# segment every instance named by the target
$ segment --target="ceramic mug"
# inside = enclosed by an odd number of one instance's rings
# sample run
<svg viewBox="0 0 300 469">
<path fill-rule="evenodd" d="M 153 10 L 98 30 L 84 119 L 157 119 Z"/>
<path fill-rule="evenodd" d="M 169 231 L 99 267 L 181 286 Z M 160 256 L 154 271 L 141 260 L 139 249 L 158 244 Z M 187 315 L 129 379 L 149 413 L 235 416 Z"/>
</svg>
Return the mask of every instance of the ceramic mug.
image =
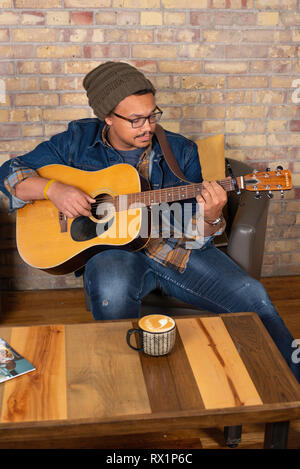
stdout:
<svg viewBox="0 0 300 469">
<path fill-rule="evenodd" d="M 128 330 L 127 335 L 127 344 L 133 349 L 137 351 L 143 352 L 148 355 L 155 356 L 161 356 L 170 353 L 175 343 L 176 333 L 176 325 L 174 319 L 166 315 L 155 314 L 142 317 L 138 322 L 138 328 Z M 136 347 L 131 344 L 131 334 L 138 334 L 140 341 L 140 347 Z"/>
</svg>

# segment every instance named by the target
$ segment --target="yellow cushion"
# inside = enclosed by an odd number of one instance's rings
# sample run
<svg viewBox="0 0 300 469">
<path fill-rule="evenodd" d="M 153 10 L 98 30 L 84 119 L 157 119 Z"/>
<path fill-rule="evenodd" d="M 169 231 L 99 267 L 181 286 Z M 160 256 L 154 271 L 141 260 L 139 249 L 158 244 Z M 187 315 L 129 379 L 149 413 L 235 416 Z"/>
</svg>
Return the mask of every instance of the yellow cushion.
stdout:
<svg viewBox="0 0 300 469">
<path fill-rule="evenodd" d="M 219 134 L 195 141 L 198 147 L 200 162 L 202 170 L 203 180 L 211 181 L 225 178 L 225 163 L 224 140 L 224 134 Z"/>
</svg>

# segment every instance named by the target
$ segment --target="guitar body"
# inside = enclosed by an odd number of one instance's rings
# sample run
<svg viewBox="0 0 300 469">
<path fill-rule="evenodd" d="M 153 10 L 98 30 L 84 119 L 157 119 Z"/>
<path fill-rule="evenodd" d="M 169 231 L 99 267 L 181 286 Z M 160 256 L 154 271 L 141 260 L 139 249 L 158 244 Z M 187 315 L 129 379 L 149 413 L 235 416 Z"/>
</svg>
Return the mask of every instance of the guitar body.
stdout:
<svg viewBox="0 0 300 469">
<path fill-rule="evenodd" d="M 105 249 L 110 249 L 114 248 L 130 250 L 139 250 L 146 245 L 150 237 L 149 210 L 140 208 L 116 211 L 112 209 L 112 197 L 140 192 L 149 189 L 145 180 L 140 177 L 136 169 L 130 165 L 124 164 L 118 164 L 102 170 L 89 172 L 62 165 L 51 165 L 40 168 L 38 172 L 41 177 L 58 180 L 62 182 L 79 188 L 98 201 L 97 208 L 92 209 L 92 217 L 79 217 L 71 219 L 66 218 L 61 214 L 50 200 L 38 200 L 26 205 L 17 211 L 17 247 L 20 255 L 25 262 L 33 267 L 55 274 L 64 274 L 72 272 L 83 266 L 91 256 Z"/>
</svg>

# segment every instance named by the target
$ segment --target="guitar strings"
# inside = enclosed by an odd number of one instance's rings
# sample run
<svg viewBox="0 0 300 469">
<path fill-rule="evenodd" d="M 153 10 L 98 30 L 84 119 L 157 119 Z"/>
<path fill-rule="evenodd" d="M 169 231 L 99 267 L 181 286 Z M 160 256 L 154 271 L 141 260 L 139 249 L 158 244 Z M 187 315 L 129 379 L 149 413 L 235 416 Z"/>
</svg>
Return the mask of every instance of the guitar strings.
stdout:
<svg viewBox="0 0 300 469">
<path fill-rule="evenodd" d="M 147 205 L 146 198 L 149 199 L 148 204 L 155 203 L 173 201 L 173 199 L 177 200 L 177 201 L 195 197 L 198 192 L 203 188 L 203 184 L 201 183 L 190 184 L 190 185 L 167 188 L 160 189 L 134 193 L 124 194 L 122 195 L 128 197 L 128 202 L 129 204 L 141 202 Z M 101 194 L 101 200 L 91 204 L 91 208 L 95 208 L 104 203 L 111 203 L 114 205 L 118 206 L 119 204 L 120 195 L 113 197 L 109 195 L 106 197 Z M 234 190 L 233 184 L 231 179 L 226 179 L 221 181 L 216 181 L 227 191 Z M 157 198 L 161 199 L 158 202 Z M 159 197 L 155 196 L 159 195 Z"/>
</svg>

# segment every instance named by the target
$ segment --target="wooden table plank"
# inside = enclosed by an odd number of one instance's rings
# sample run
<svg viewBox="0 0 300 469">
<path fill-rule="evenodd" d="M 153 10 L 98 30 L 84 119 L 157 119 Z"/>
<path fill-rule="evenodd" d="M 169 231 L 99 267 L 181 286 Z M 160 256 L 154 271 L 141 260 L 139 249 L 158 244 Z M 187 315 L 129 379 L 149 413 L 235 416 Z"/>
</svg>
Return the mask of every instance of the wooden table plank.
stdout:
<svg viewBox="0 0 300 469">
<path fill-rule="evenodd" d="M 165 411 L 185 410 L 205 408 L 192 370 L 187 357 L 180 335 L 177 330 L 176 342 L 173 350 L 166 356 L 158 358 L 140 354 L 140 358 L 151 407 L 153 413 Z"/>
<path fill-rule="evenodd" d="M 126 331 L 133 326 L 130 322 L 122 322 L 98 323 L 66 326 L 67 360 L 68 402 L 68 419 L 86 418 L 85 419 L 96 417 L 101 418 L 144 413 L 151 413 L 151 409 L 140 363 L 138 353 L 129 348 L 126 342 Z"/>
<path fill-rule="evenodd" d="M 18 422 L 63 419 L 67 418 L 66 405 L 66 383 L 64 326 L 38 326 L 34 327 L 20 327 L 12 328 L 10 340 L 10 344 L 15 350 L 26 358 L 36 367 L 35 371 L 21 376 L 4 383 L 4 391 L 1 416 L 1 422 Z"/>
<path fill-rule="evenodd" d="M 223 316 L 223 320 L 235 344 L 239 351 L 241 357 L 264 403 L 273 403 L 300 401 L 300 386 L 293 374 L 288 368 L 286 363 L 273 341 L 256 314 L 244 313 L 232 315 Z"/>
<path fill-rule="evenodd" d="M 197 382 L 206 409 L 253 405 L 259 405 L 263 403 L 248 373 L 224 324 L 221 317 L 204 317 L 206 318 L 177 320 L 176 322 L 184 343 L 187 354 Z"/>
</svg>

